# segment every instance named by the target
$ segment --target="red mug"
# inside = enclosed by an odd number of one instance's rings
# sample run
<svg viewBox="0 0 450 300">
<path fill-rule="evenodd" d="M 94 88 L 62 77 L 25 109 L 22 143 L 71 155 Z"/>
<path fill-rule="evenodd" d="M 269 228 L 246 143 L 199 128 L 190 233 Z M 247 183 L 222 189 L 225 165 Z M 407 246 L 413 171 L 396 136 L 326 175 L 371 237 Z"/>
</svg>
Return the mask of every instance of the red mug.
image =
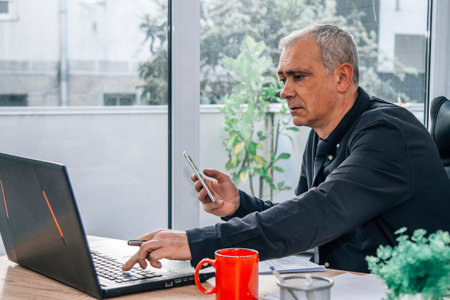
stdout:
<svg viewBox="0 0 450 300">
<path fill-rule="evenodd" d="M 207 258 L 200 261 L 195 270 L 195 282 L 199 290 L 205 294 L 216 294 L 216 299 L 221 299 L 225 300 L 233 299 L 237 300 L 248 299 L 258 299 L 258 264 L 259 256 L 258 251 L 250 249 L 238 248 L 233 249 L 223 249 L 215 251 L 215 260 Z M 207 263 L 211 265 L 216 269 L 215 285 L 212 289 L 207 290 L 200 284 L 199 277 L 200 268 Z"/>
</svg>

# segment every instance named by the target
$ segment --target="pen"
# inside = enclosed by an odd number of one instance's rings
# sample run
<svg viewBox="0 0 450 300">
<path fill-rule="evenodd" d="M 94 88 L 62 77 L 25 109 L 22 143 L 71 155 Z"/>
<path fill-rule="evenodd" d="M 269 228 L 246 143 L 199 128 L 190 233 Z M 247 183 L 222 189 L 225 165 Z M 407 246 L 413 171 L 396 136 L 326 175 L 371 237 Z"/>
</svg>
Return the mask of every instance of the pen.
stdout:
<svg viewBox="0 0 450 300">
<path fill-rule="evenodd" d="M 272 266 L 270 266 L 270 268 L 272 272 L 281 283 L 285 283 L 285 280 L 284 279 L 276 269 Z"/>
<path fill-rule="evenodd" d="M 142 240 L 128 240 L 127 243 L 129 246 L 138 246 L 140 247 L 144 241 Z"/>
</svg>

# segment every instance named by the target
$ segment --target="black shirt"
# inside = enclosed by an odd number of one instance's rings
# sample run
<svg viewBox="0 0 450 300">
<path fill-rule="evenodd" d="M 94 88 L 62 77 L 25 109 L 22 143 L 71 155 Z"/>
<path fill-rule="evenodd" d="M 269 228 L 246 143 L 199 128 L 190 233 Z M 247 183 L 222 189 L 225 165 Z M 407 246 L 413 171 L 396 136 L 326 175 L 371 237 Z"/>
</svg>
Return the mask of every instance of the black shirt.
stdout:
<svg viewBox="0 0 450 300">
<path fill-rule="evenodd" d="M 314 173 L 314 163 L 319 137 L 312 129 L 304 153 L 299 183 L 294 198 L 278 204 L 258 199 L 240 191 L 240 207 L 226 222 L 187 231 L 193 266 L 202 258 L 214 256 L 214 251 L 221 248 L 238 247 L 252 248 L 259 251 L 261 260 L 285 256 L 318 246 L 320 250 L 320 263 L 338 269 L 367 272 L 366 255 L 375 255 L 378 245 L 395 245 L 395 231 L 403 226 L 407 227 L 409 233 L 418 228 L 423 228 L 430 232 L 442 229 L 450 232 L 450 183 L 445 172 L 436 147 L 428 132 L 418 120 L 406 109 L 376 98 L 370 98 L 360 87 L 355 104 L 325 141 L 327 148 L 322 168 Z"/>
</svg>

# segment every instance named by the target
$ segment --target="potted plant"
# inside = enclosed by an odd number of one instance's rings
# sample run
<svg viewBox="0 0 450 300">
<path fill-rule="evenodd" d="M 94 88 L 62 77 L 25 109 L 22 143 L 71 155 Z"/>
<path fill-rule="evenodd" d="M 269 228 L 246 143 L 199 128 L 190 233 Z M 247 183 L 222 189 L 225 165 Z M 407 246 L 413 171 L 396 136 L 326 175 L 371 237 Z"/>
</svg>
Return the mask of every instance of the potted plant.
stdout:
<svg viewBox="0 0 450 300">
<path fill-rule="evenodd" d="M 398 243 L 395 247 L 387 246 L 379 246 L 376 257 L 372 256 L 366 257 L 370 271 L 385 281 L 388 291 L 388 299 L 424 299 L 428 300 L 441 299 L 449 291 L 450 285 L 450 233 L 441 230 L 426 236 L 426 230 L 420 229 L 415 230 L 410 238 L 404 233 L 407 229 L 403 227 L 394 233 L 400 236 L 397 239 Z"/>
<path fill-rule="evenodd" d="M 290 159 L 291 154 L 279 151 L 279 139 L 283 135 L 292 140 L 288 132 L 296 132 L 300 130 L 291 124 L 290 118 L 276 117 L 274 113 L 270 111 L 270 103 L 276 103 L 280 105 L 279 116 L 288 116 L 286 102 L 279 97 L 280 83 L 274 76 L 268 76 L 271 59 L 264 56 L 266 45 L 262 42 L 257 42 L 247 35 L 242 44 L 241 51 L 237 58 L 225 57 L 222 64 L 233 76 L 236 82 L 229 94 L 225 95 L 223 99 L 224 105 L 220 110 L 224 115 L 224 129 L 226 134 L 224 142 L 228 156 L 226 167 L 235 183 L 239 183 L 249 181 L 251 194 L 262 198 L 265 184 L 270 188 L 269 198 L 272 199 L 272 191 L 281 191 L 290 189 L 283 180 L 275 182 L 274 177 L 275 172 L 285 172 L 279 164 L 282 160 Z M 257 186 L 260 190 L 257 194 Z"/>
</svg>

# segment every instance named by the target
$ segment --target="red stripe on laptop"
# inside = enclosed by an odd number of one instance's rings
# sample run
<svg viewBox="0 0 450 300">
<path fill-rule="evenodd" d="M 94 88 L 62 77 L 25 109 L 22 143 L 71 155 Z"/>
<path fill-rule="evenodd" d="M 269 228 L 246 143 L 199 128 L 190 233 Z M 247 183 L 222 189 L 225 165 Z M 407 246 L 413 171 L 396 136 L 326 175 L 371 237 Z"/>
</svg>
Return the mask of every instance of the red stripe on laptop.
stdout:
<svg viewBox="0 0 450 300">
<path fill-rule="evenodd" d="M 9 219 L 9 215 L 7 206 L 6 202 L 6 198 L 5 196 L 3 184 L 2 180 L 0 180 L 0 185 L 2 193 L 5 209 L 7 218 Z"/>
<path fill-rule="evenodd" d="M 61 230 L 57 220 L 54 214 L 51 206 L 46 195 L 45 191 L 43 189 L 42 192 L 43 194 L 50 211 L 55 223 L 62 238 L 64 238 L 63 235 L 62 231 Z"/>
</svg>

